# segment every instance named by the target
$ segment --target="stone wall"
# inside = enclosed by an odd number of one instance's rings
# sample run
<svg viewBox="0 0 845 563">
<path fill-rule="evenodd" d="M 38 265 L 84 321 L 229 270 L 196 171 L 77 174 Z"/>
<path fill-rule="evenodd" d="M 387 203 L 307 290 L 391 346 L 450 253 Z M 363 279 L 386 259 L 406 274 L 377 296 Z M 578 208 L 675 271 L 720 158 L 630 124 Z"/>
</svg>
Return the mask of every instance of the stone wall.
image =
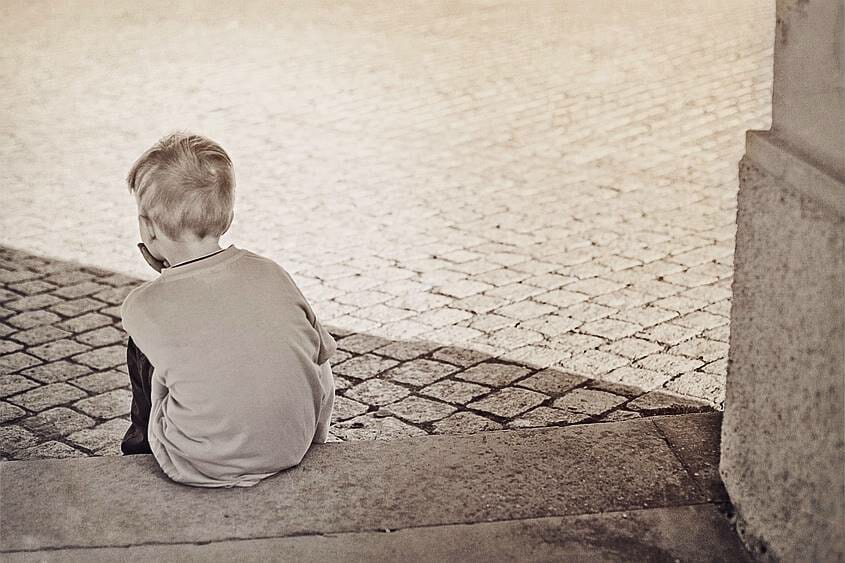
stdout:
<svg viewBox="0 0 845 563">
<path fill-rule="evenodd" d="M 740 183 L 732 329 L 725 416 L 723 426 L 721 474 L 742 521 L 739 530 L 759 549 L 769 549 L 776 559 L 834 561 L 842 557 L 843 525 L 843 468 L 845 464 L 843 405 L 845 359 L 843 321 L 845 308 L 843 218 L 836 209 L 773 176 L 746 156 L 740 163 Z"/>
</svg>

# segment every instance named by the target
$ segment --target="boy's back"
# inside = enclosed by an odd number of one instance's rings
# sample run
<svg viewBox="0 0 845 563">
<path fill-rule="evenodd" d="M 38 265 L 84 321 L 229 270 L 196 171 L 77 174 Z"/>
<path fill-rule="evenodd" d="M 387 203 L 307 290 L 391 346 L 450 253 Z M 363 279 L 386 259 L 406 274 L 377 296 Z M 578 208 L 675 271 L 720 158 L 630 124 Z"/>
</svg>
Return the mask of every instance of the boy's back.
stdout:
<svg viewBox="0 0 845 563">
<path fill-rule="evenodd" d="M 162 468 L 173 480 L 197 486 L 252 486 L 261 479 L 299 463 L 313 441 L 324 441 L 333 402 L 334 385 L 327 362 L 337 347 L 288 273 L 273 261 L 232 245 L 211 256 L 162 270 L 160 277 L 131 291 L 121 309 L 124 328 L 154 366 L 149 434 L 150 447 Z"/>
</svg>

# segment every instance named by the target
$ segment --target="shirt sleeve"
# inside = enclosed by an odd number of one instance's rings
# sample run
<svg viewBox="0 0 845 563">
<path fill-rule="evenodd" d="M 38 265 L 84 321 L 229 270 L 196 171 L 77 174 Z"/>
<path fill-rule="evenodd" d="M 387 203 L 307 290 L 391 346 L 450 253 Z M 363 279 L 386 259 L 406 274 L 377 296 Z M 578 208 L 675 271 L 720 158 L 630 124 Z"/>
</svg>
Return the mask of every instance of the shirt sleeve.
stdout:
<svg viewBox="0 0 845 563">
<path fill-rule="evenodd" d="M 337 347 L 336 341 L 334 339 L 322 325 L 319 320 L 315 319 L 314 328 L 316 329 L 319 337 L 319 347 L 317 364 L 321 365 L 331 358 L 335 352 Z"/>
</svg>

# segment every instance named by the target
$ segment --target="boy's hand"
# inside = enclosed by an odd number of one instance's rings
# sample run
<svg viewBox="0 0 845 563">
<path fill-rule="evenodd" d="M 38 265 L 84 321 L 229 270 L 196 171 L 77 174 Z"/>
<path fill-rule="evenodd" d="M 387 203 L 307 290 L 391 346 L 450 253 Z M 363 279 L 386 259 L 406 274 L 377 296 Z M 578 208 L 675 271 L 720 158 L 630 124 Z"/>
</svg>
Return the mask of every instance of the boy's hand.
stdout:
<svg viewBox="0 0 845 563">
<path fill-rule="evenodd" d="M 160 261 L 153 256 L 149 251 L 143 242 L 137 244 L 143 257 L 150 266 L 155 270 L 160 273 L 162 269 L 171 267 L 170 266 L 166 259 Z"/>
</svg>

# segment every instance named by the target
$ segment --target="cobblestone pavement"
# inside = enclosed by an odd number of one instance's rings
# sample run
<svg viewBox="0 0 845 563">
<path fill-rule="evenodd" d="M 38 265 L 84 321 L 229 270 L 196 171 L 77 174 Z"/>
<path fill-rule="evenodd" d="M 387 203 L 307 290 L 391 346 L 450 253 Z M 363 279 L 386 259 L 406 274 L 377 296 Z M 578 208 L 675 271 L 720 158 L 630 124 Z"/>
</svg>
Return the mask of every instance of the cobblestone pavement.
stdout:
<svg viewBox="0 0 845 563">
<path fill-rule="evenodd" d="M 139 280 L 97 268 L 41 258 L 0 246 L 0 460 L 93 455 L 120 455 L 119 442 L 127 428 L 131 395 L 125 361 L 127 336 L 120 325 L 120 302 Z M 327 325 L 340 347 L 332 361 L 338 388 L 331 432 L 333 441 L 387 439 L 431 433 L 469 433 L 506 428 L 519 428 L 621 420 L 634 417 L 710 410 L 707 405 L 656 389 L 648 392 L 636 387 L 592 379 L 563 370 L 503 361 L 478 351 L 421 340 L 405 341 L 346 331 Z"/>
<path fill-rule="evenodd" d="M 746 130 L 770 127 L 772 27 L 774 4 L 771 0 L 587 2 L 552 2 L 354 2 L 264 3 L 174 8 L 164 3 L 94 5 L 19 3 L 3 9 L 0 71 L 6 89 L 0 99 L 0 244 L 44 256 L 90 264 L 144 280 L 154 276 L 137 254 L 134 203 L 122 180 L 133 158 L 163 133 L 176 128 L 194 129 L 220 141 L 232 154 L 239 182 L 235 223 L 223 240 L 273 258 L 291 272 L 323 322 L 358 338 L 449 346 L 502 361 L 573 377 L 674 392 L 720 407 L 723 400 L 729 324 L 737 169 Z M 375 373 L 385 365 L 368 356 L 337 370 L 361 368 L 344 396 L 366 405 L 365 397 L 389 397 L 397 381 Z M 471 385 L 491 385 L 517 376 L 475 374 L 452 390 L 434 386 L 435 393 L 455 392 L 462 406 L 474 400 Z M 32 301 L 44 315 L 63 298 L 52 285 Z M 0 363 L 20 361 L 19 341 L 5 335 Z M 501 395 L 509 405 L 539 399 L 522 388 Z M 477 405 L 493 407 L 498 399 L 479 395 Z M 27 292 L 7 285 L 12 301 Z"/>
</svg>

